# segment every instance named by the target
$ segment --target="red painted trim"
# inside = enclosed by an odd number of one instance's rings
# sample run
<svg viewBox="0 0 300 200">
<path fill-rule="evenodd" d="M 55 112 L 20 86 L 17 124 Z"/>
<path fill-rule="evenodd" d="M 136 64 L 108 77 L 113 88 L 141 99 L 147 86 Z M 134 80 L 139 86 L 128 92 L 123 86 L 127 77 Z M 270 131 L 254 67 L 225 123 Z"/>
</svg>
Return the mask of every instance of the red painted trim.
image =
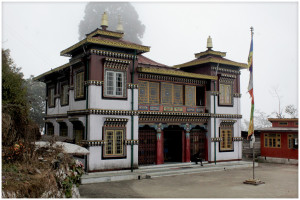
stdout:
<svg viewBox="0 0 300 200">
<path fill-rule="evenodd" d="M 156 162 L 157 166 L 159 164 L 163 164 L 164 162 L 163 146 L 163 130 L 160 134 L 160 138 L 157 133 L 157 143 L 156 147 L 157 145 L 156 154 Z"/>
<path fill-rule="evenodd" d="M 206 137 L 205 142 L 205 159 L 207 162 L 208 158 L 208 140 Z"/>
<path fill-rule="evenodd" d="M 185 162 L 190 162 L 190 134 L 189 137 L 186 136 L 187 132 L 185 135 Z"/>
<path fill-rule="evenodd" d="M 186 131 L 182 130 L 182 162 L 186 162 L 186 143 L 185 132 Z"/>
</svg>

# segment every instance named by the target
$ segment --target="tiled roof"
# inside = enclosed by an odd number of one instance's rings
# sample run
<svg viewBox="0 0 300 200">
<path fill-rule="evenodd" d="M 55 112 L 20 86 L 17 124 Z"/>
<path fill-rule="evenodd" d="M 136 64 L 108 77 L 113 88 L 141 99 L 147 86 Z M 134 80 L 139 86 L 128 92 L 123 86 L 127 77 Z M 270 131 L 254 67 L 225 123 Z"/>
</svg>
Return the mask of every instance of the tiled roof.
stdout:
<svg viewBox="0 0 300 200">
<path fill-rule="evenodd" d="M 149 65 L 163 67 L 167 67 L 167 65 L 162 64 L 152 60 L 142 55 L 138 55 L 138 64 Z"/>
</svg>

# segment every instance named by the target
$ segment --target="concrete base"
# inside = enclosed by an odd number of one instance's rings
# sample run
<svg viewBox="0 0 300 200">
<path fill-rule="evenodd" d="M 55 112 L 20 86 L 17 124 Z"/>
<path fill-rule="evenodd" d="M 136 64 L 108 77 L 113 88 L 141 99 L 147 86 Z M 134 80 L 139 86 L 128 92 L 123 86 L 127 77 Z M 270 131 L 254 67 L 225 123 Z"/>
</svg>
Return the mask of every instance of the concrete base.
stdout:
<svg viewBox="0 0 300 200">
<path fill-rule="evenodd" d="M 242 183 L 247 184 L 256 185 L 263 184 L 266 182 L 263 182 L 258 179 L 250 179 L 246 180 Z"/>
<path fill-rule="evenodd" d="M 273 163 L 288 164 L 298 164 L 298 160 L 294 159 L 280 158 L 269 157 L 259 156 L 258 158 L 258 162 Z"/>
</svg>

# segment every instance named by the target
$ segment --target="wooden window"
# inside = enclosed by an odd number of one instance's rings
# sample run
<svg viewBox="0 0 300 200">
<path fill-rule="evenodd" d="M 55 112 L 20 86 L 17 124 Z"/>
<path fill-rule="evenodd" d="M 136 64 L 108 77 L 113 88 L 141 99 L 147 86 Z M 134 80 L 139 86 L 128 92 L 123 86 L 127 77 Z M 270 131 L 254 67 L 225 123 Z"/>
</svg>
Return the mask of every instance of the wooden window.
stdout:
<svg viewBox="0 0 300 200">
<path fill-rule="evenodd" d="M 288 134 L 288 148 L 291 149 L 297 149 L 298 147 L 298 135 L 296 134 Z"/>
<path fill-rule="evenodd" d="M 65 122 L 58 123 L 60 124 L 60 130 L 59 135 L 65 137 L 69 136 L 68 135 L 68 127 Z"/>
<path fill-rule="evenodd" d="M 76 99 L 80 98 L 84 98 L 84 72 L 80 72 L 76 74 L 76 78 L 75 93 L 75 97 Z"/>
<path fill-rule="evenodd" d="M 139 84 L 139 103 L 142 104 L 159 104 L 159 84 L 160 83 L 156 82 L 140 81 Z"/>
<path fill-rule="evenodd" d="M 181 85 L 174 84 L 173 87 L 173 95 L 174 93 L 173 100 L 173 104 L 176 105 L 183 105 L 183 86 Z"/>
<path fill-rule="evenodd" d="M 232 134 L 232 130 L 231 128 L 229 129 L 225 128 L 221 128 L 220 131 L 220 136 L 222 139 L 220 143 L 220 151 L 225 151 L 232 150 L 233 148 Z"/>
<path fill-rule="evenodd" d="M 234 104 L 232 102 L 232 85 L 226 84 L 220 84 L 219 93 L 220 91 L 219 98 L 219 104 L 222 105 L 230 105 Z"/>
<path fill-rule="evenodd" d="M 161 83 L 161 100 L 162 104 L 169 104 L 169 105 L 173 103 L 172 101 L 173 99 L 173 84 L 169 83 Z"/>
<path fill-rule="evenodd" d="M 45 134 L 50 135 L 54 135 L 54 127 L 52 123 L 48 123 L 46 124 L 47 126 L 47 133 Z"/>
<path fill-rule="evenodd" d="M 49 88 L 48 93 L 48 107 L 55 107 L 55 100 L 54 96 L 55 92 L 55 88 L 53 87 L 51 88 Z"/>
<path fill-rule="evenodd" d="M 149 98 L 148 94 L 148 90 L 149 82 L 145 81 L 140 81 L 139 84 L 138 89 L 139 87 L 139 103 L 149 103 L 148 97 Z"/>
<path fill-rule="evenodd" d="M 149 103 L 152 104 L 159 104 L 159 83 L 157 82 L 149 82 Z"/>
<path fill-rule="evenodd" d="M 69 86 L 67 84 L 63 84 L 61 88 L 61 96 L 60 98 L 62 99 L 60 99 L 62 107 L 64 105 L 68 105 L 69 101 L 69 96 L 68 92 Z"/>
<path fill-rule="evenodd" d="M 105 132 L 104 138 L 105 142 L 104 153 L 103 157 L 123 157 L 124 155 L 124 129 L 106 129 Z"/>
<path fill-rule="evenodd" d="M 196 106 L 196 88 L 197 87 L 193 86 L 186 85 L 185 88 L 185 105 L 188 106 Z"/>
<path fill-rule="evenodd" d="M 277 134 L 265 133 L 264 136 L 264 147 L 271 148 L 280 148 L 281 146 L 281 134 Z"/>
<path fill-rule="evenodd" d="M 126 94 L 125 89 L 126 80 L 125 79 L 125 72 L 116 71 L 112 71 L 106 70 L 105 73 L 105 82 L 104 93 L 106 97 L 125 97 Z"/>
</svg>

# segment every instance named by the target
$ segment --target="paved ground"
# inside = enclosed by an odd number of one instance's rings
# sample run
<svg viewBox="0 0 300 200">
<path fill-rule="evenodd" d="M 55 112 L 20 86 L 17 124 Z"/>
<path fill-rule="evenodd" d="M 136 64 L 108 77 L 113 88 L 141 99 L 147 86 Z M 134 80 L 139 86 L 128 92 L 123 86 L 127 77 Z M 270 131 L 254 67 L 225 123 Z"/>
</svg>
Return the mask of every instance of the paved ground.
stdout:
<svg viewBox="0 0 300 200">
<path fill-rule="evenodd" d="M 259 166 L 255 168 L 255 176 L 266 183 L 258 186 L 243 184 L 243 181 L 252 177 L 252 168 L 248 168 L 213 172 L 208 172 L 196 174 L 164 177 L 149 179 L 135 180 L 115 182 L 82 185 L 79 187 L 80 193 L 82 198 L 298 198 L 298 166 L 294 165 L 275 164 L 267 163 L 259 163 Z"/>
</svg>

